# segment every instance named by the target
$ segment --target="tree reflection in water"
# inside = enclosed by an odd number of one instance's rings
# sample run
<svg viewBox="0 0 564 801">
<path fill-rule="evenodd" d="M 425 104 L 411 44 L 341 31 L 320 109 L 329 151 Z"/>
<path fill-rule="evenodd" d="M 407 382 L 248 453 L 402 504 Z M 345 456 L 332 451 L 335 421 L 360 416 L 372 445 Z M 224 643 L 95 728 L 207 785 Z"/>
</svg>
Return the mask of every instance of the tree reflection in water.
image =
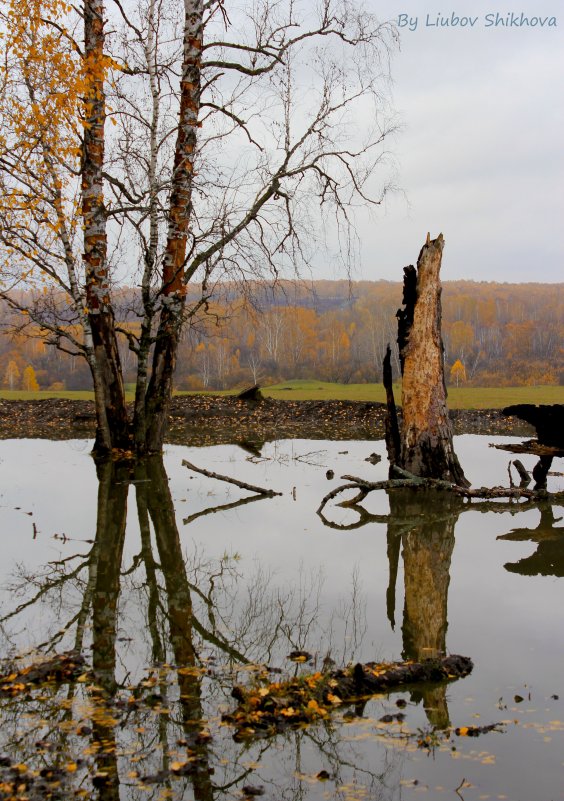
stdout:
<svg viewBox="0 0 564 801">
<path fill-rule="evenodd" d="M 418 492 L 402 490 L 389 493 L 390 515 L 387 532 L 388 550 L 390 561 L 390 582 L 387 595 L 388 616 L 393 626 L 395 619 L 395 582 L 400 549 L 403 557 L 405 593 L 402 631 L 403 637 L 403 658 L 417 661 L 446 654 L 447 611 L 451 556 L 454 546 L 454 531 L 462 505 L 461 501 L 450 493 L 432 491 Z M 450 725 L 445 685 L 413 691 L 411 699 L 415 701 L 422 699 L 430 723 L 436 728 L 445 729 Z"/>
<path fill-rule="evenodd" d="M 556 518 L 551 503 L 539 504 L 540 520 L 535 529 L 518 528 L 498 537 L 499 540 L 518 541 L 530 541 L 537 544 L 537 550 L 529 556 L 522 559 L 515 563 L 505 563 L 505 569 L 511 572 L 529 576 L 541 575 L 546 576 L 564 577 L 564 527 L 555 525 L 562 521 L 563 517 Z"/>
<path fill-rule="evenodd" d="M 264 671 L 271 657 L 311 642 L 319 612 L 319 583 L 302 575 L 299 591 L 273 592 L 269 577 L 259 574 L 250 588 L 246 602 L 235 612 L 233 589 L 238 578 L 228 560 L 209 566 L 205 582 L 192 579 L 206 575 L 203 565 L 188 574 L 167 477 L 162 459 L 152 458 L 136 464 L 125 461 L 97 462 L 98 492 L 96 536 L 90 550 L 49 565 L 39 576 L 24 575 L 20 589 L 26 597 L 2 618 L 2 626 L 17 625 L 18 615 L 28 615 L 40 604 L 53 604 L 58 624 L 37 650 L 44 653 L 69 648 L 78 655 L 92 649 L 91 668 L 75 681 L 44 687 L 16 697 L 1 699 L 1 753 L 25 769 L 26 793 L 31 797 L 88 797 L 92 791 L 101 799 L 173 797 L 206 801 L 223 796 L 240 796 L 243 786 L 270 781 L 278 798 L 305 798 L 311 778 L 302 776 L 306 770 L 303 752 L 330 770 L 333 782 L 358 781 L 371 788 L 371 797 L 378 798 L 395 762 L 383 753 L 383 765 L 374 767 L 357 745 L 345 742 L 331 722 L 254 744 L 236 743 L 230 731 L 218 725 L 221 708 L 231 705 L 230 692 L 239 672 Z M 129 489 L 134 488 L 140 535 L 140 550 L 129 567 L 123 567 Z M 132 678 L 131 654 L 139 644 L 145 640 L 152 665 L 143 679 Z M 356 594 L 347 609 L 347 631 L 360 631 L 362 614 Z M 122 618 L 132 596 L 144 620 L 134 629 Z M 276 752 L 277 767 L 261 780 L 262 762 L 271 748 Z M 283 760 L 278 750 L 283 740 Z"/>
<path fill-rule="evenodd" d="M 330 521 L 322 508 L 317 512 L 324 524 L 334 529 L 350 531 L 371 523 L 385 524 L 387 528 L 387 553 L 389 565 L 389 580 L 386 596 L 387 616 L 393 629 L 396 624 L 395 598 L 400 553 L 403 557 L 404 578 L 403 647 L 402 658 L 416 661 L 446 654 L 447 611 L 450 563 L 454 544 L 454 531 L 460 512 L 470 507 L 452 493 L 438 490 L 393 489 L 387 491 L 390 508 L 389 514 L 372 514 L 357 502 L 344 501 L 339 505 L 355 513 L 354 520 L 344 523 Z M 411 695 L 414 702 L 422 701 L 430 724 L 436 729 L 447 729 L 450 725 L 446 696 L 446 686 L 438 686 L 414 690 Z M 472 508 L 486 508 L 475 503 Z"/>
</svg>

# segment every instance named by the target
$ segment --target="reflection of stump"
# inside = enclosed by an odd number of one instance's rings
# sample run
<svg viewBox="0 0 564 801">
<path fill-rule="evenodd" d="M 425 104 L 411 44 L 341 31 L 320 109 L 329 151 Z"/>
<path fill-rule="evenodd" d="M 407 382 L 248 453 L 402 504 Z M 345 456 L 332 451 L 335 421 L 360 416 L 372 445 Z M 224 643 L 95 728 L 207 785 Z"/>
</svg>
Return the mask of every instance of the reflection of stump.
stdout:
<svg viewBox="0 0 564 801">
<path fill-rule="evenodd" d="M 449 571 L 454 542 L 454 531 L 456 515 L 449 519 L 436 522 L 422 523 L 421 527 L 414 528 L 403 536 L 403 552 L 405 591 L 403 630 L 404 658 L 419 661 L 424 658 L 442 656 L 446 650 L 447 610 L 448 591 L 450 578 Z"/>
<path fill-rule="evenodd" d="M 446 389 L 444 377 L 444 352 L 441 333 L 441 288 L 439 275 L 444 241 L 442 234 L 435 240 L 428 238 L 419 255 L 416 271 L 412 266 L 404 268 L 404 308 L 398 311 L 398 340 L 402 373 L 402 418 L 400 466 L 417 476 L 444 479 L 464 486 L 468 484 L 454 451 L 451 426 L 446 403 Z"/>
<path fill-rule="evenodd" d="M 408 491 L 404 493 L 389 493 L 391 513 L 397 516 L 397 525 L 401 527 L 401 518 L 421 516 L 421 525 L 413 525 L 402 535 L 405 591 L 403 626 L 403 658 L 418 661 L 428 658 L 444 656 L 446 649 L 447 613 L 450 562 L 454 545 L 454 532 L 460 501 L 454 497 L 433 492 L 415 494 Z M 430 722 L 439 729 L 450 725 L 444 687 L 419 690 Z"/>
</svg>

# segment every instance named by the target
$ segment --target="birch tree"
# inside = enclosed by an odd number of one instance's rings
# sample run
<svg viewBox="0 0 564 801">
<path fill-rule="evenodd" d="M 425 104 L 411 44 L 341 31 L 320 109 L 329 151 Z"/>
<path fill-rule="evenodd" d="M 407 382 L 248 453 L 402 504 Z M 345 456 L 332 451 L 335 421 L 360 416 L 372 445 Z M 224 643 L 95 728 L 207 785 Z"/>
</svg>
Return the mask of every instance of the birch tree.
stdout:
<svg viewBox="0 0 564 801">
<path fill-rule="evenodd" d="M 205 310 L 217 284 L 227 279 L 244 282 L 312 268 L 323 246 L 338 252 L 346 264 L 354 252 L 354 209 L 360 205 L 379 205 L 389 188 L 388 137 L 395 127 L 386 102 L 386 79 L 395 30 L 349 2 L 322 0 L 314 9 L 309 2 L 261 0 L 235 7 L 220 0 L 185 0 L 183 7 L 163 0 L 113 0 L 106 10 L 102 0 L 84 0 L 79 8 L 51 0 L 2 0 L 3 54 L 0 81 L 0 223 L 1 297 L 15 310 L 23 313 L 49 344 L 86 358 L 92 374 L 98 423 L 97 452 L 133 447 L 138 454 L 160 452 L 164 440 L 178 348 L 183 327 Z M 118 344 L 123 336 L 138 360 L 134 409 L 128 416 Z M 139 287 L 127 309 L 120 302 L 120 287 Z M 188 284 L 199 287 L 187 304 Z"/>
</svg>

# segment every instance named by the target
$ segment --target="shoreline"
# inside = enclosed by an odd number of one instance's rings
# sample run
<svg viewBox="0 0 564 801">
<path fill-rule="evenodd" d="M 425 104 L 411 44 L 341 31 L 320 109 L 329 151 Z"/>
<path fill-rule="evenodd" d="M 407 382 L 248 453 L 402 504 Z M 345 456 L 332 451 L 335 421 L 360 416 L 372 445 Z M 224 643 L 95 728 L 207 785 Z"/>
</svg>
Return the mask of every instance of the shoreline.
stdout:
<svg viewBox="0 0 564 801">
<path fill-rule="evenodd" d="M 230 396 L 178 396 L 173 398 L 166 442 L 196 447 L 216 444 L 243 443 L 255 444 L 278 439 L 380 440 L 384 438 L 385 404 L 374 402 L 329 400 L 315 401 L 301 401 L 264 399 L 260 401 L 246 401 Z M 48 399 L 27 401 L 0 400 L 0 439 L 28 438 L 62 440 L 94 437 L 95 430 L 94 402 L 63 399 Z M 531 437 L 535 430 L 520 420 L 503 416 L 500 409 L 477 409 L 473 410 L 450 410 L 454 434 L 510 435 Z"/>
</svg>

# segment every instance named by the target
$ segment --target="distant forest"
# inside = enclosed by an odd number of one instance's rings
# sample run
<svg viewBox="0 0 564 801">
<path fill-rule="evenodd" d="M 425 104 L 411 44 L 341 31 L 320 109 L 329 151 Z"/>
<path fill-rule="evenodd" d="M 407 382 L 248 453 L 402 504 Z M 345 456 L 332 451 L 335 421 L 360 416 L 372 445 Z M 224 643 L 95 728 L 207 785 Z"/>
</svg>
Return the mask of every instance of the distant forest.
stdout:
<svg viewBox="0 0 564 801">
<path fill-rule="evenodd" d="M 176 388 L 183 390 L 217 390 L 258 383 L 265 385 L 301 377 L 346 383 L 380 382 L 383 357 L 388 343 L 393 345 L 395 374 L 399 371 L 396 343 L 396 312 L 402 301 L 402 284 L 388 281 L 358 282 L 320 280 L 309 283 L 280 281 L 275 286 L 259 283 L 247 286 L 244 294 L 233 284 L 222 285 L 207 307 L 192 319 L 183 336 L 178 358 Z M 455 385 L 498 386 L 563 384 L 564 376 L 564 339 L 563 284 L 506 284 L 457 281 L 443 284 L 443 332 L 447 381 Z M 0 377 L 4 389 L 85 389 L 91 387 L 90 374 L 82 358 L 49 345 L 28 319 L 17 320 L 6 308 L 0 309 L 0 323 L 5 331 L 17 324 L 20 332 L 0 336 Z M 120 348 L 126 381 L 134 381 L 136 361 L 126 339 L 138 330 L 135 311 L 138 300 L 135 290 L 120 290 L 115 299 L 123 334 Z M 199 287 L 190 287 L 190 294 L 197 298 Z"/>
</svg>

